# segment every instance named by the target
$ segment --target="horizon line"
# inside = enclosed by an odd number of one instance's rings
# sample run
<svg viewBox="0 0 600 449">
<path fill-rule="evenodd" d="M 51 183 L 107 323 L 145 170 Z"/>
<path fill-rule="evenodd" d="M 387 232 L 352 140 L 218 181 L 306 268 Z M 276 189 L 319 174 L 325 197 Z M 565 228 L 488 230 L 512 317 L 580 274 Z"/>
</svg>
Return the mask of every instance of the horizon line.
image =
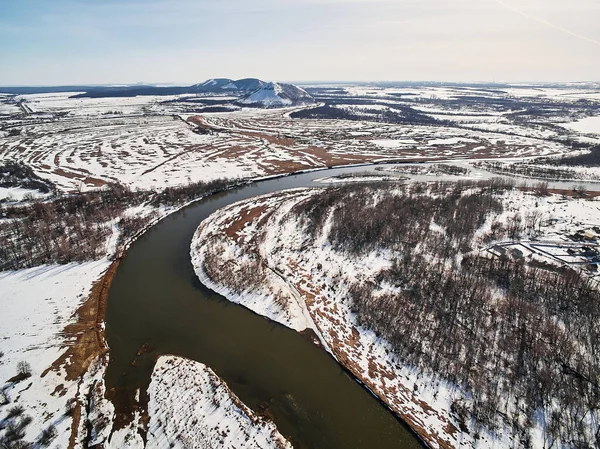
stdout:
<svg viewBox="0 0 600 449">
<path fill-rule="evenodd" d="M 469 80 L 462 81 L 415 79 L 398 80 L 388 79 L 381 79 L 377 80 L 293 80 L 273 81 L 273 82 L 303 85 L 341 84 L 387 84 L 391 83 L 406 84 L 425 83 L 452 84 L 461 84 L 465 85 L 476 84 L 506 85 L 525 84 L 554 85 L 559 84 L 585 84 L 600 83 L 600 79 L 594 80 L 546 81 L 532 80 L 509 81 Z M 135 82 L 131 83 L 70 83 L 48 84 L 0 84 L 0 87 L 13 88 L 53 88 L 76 87 L 141 87 L 145 86 L 152 87 L 187 87 L 204 83 L 202 82 Z M 208 78 L 206 81 L 219 78 Z"/>
</svg>

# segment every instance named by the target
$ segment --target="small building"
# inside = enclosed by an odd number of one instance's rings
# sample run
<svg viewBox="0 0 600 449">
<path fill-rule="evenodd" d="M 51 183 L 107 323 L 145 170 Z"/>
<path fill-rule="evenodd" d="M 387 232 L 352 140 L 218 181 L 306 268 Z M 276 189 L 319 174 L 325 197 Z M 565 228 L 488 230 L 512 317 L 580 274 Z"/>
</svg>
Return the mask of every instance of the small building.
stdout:
<svg viewBox="0 0 600 449">
<path fill-rule="evenodd" d="M 496 245 L 492 247 L 492 251 L 496 253 L 497 255 L 502 256 L 506 255 L 506 247 L 500 245 Z"/>
<path fill-rule="evenodd" d="M 524 257 L 524 253 L 521 249 L 517 248 L 512 248 L 511 252 L 512 252 L 513 257 L 518 258 L 522 258 Z"/>
<path fill-rule="evenodd" d="M 598 234 L 593 230 L 589 229 L 591 230 L 586 230 L 584 233 L 584 238 L 587 240 L 594 240 L 598 238 Z"/>
</svg>

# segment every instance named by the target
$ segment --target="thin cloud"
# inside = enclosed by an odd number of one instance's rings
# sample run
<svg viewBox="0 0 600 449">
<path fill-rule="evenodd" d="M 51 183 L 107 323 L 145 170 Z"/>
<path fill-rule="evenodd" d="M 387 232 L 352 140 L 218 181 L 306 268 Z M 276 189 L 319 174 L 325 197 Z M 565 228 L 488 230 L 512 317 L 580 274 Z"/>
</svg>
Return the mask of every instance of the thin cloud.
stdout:
<svg viewBox="0 0 600 449">
<path fill-rule="evenodd" d="M 585 41 L 590 42 L 597 45 L 600 45 L 600 41 L 594 39 L 577 33 L 565 28 L 561 27 L 550 22 L 544 19 L 527 13 L 508 4 L 501 0 L 493 0 L 505 8 L 510 10 L 518 14 L 530 19 L 543 24 L 549 27 L 569 35 Z"/>
</svg>

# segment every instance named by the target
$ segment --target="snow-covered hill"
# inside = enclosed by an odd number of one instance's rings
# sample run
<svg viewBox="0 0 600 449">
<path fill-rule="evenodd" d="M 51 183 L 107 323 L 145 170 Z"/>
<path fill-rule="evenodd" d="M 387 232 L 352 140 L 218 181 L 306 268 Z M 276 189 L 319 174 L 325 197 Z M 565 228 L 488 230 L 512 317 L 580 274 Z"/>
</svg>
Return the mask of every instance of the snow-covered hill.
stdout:
<svg viewBox="0 0 600 449">
<path fill-rule="evenodd" d="M 213 78 L 215 79 L 210 79 L 200 84 L 196 84 L 194 87 L 198 88 L 198 90 L 203 91 L 214 91 L 223 89 L 223 90 L 227 89 L 236 88 L 234 86 L 230 86 L 234 81 L 230 79 L 226 78 Z"/>
<path fill-rule="evenodd" d="M 264 81 L 254 78 L 247 78 L 236 80 L 225 78 L 214 78 L 192 86 L 194 90 L 200 93 L 220 93 L 225 92 L 229 94 L 236 95 L 236 94 L 243 95 L 254 91 L 260 88 L 266 84 Z"/>
<path fill-rule="evenodd" d="M 291 84 L 275 83 L 267 83 L 250 94 L 238 100 L 237 103 L 241 105 L 269 108 L 291 106 L 307 104 L 311 104 L 315 102 L 314 98 L 303 89 Z"/>
</svg>

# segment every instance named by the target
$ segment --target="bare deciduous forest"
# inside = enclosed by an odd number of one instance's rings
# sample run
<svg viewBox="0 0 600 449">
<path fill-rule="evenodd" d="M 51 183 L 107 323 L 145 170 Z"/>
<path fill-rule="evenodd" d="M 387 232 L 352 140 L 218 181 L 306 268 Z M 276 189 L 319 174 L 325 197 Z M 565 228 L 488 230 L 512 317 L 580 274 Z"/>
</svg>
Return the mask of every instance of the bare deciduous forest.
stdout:
<svg viewBox="0 0 600 449">
<path fill-rule="evenodd" d="M 138 190 L 134 191 L 118 184 L 113 184 L 104 189 L 90 192 L 58 197 L 49 200 L 30 202 L 23 204 L 12 204 L 0 205 L 0 217 L 5 218 L 0 223 L 0 270 L 11 270 L 36 266 L 41 264 L 78 262 L 96 260 L 106 256 L 108 239 L 113 233 L 112 225 L 117 226 L 119 233 L 117 252 L 134 236 L 145 228 L 158 217 L 157 206 L 178 206 L 207 194 L 222 190 L 237 183 L 224 180 L 216 180 L 208 183 L 201 182 L 179 187 L 169 187 L 159 192 Z M 150 212 L 143 215 L 128 215 L 124 213 L 129 207 L 150 205 Z"/>
<path fill-rule="evenodd" d="M 1 165 L 0 166 L 0 187 L 18 187 L 38 190 L 43 193 L 48 193 L 55 189 L 52 183 L 37 176 L 31 168 L 20 162 L 8 161 Z"/>
<path fill-rule="evenodd" d="M 347 254 L 349 260 L 372 251 L 390 250 L 397 254 L 391 268 L 381 271 L 374 279 L 348 286 L 353 308 L 359 323 L 390 342 L 400 360 L 461 387 L 467 394 L 451 404 L 463 430 L 472 429 L 477 433 L 482 426 L 495 431 L 501 425 L 511 428 L 519 446 L 529 447 L 531 437 L 529 431 L 537 420 L 545 419 L 547 441 L 583 448 L 600 446 L 600 435 L 592 429 L 597 427 L 600 404 L 600 364 L 598 356 L 598 339 L 600 332 L 600 293 L 588 278 L 572 269 L 529 265 L 523 260 L 483 256 L 471 251 L 475 233 L 490 215 L 502 212 L 503 206 L 496 193 L 513 187 L 496 181 L 491 184 L 411 185 L 402 190 L 382 184 L 331 188 L 295 206 L 294 212 L 299 216 L 308 234 L 315 237 L 330 225 L 328 239 L 336 250 Z M 515 236 L 524 229 L 517 220 L 506 225 Z"/>
</svg>

